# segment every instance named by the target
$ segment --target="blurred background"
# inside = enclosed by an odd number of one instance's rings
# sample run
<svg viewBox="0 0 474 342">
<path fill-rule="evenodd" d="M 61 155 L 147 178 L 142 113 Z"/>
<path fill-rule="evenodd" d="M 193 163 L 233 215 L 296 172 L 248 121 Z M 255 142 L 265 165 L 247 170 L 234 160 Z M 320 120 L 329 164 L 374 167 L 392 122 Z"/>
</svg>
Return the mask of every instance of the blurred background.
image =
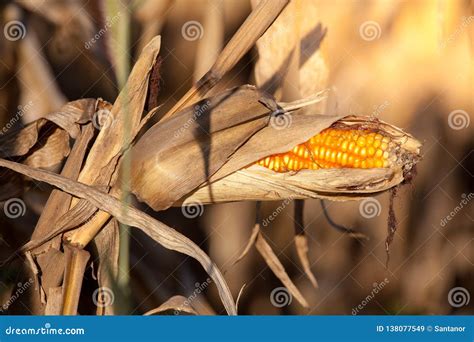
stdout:
<svg viewBox="0 0 474 342">
<path fill-rule="evenodd" d="M 364 233 L 369 240 L 353 238 L 335 230 L 324 216 L 319 199 L 305 201 L 304 224 L 309 241 L 309 260 L 320 287 L 313 288 L 297 258 L 294 241 L 294 202 L 270 202 L 261 204 L 261 217 L 275 217 L 262 231 L 292 279 L 308 301 L 311 308 L 306 309 L 290 298 L 276 305 L 274 295 L 282 286 L 254 247 L 237 265 L 232 264 L 246 245 L 255 221 L 256 203 L 235 203 L 207 206 L 194 218 L 187 218 L 179 207 L 153 215 L 183 233 L 201 246 L 224 271 L 235 298 L 244 286 L 239 299 L 239 313 L 247 314 L 474 314 L 474 180 L 474 82 L 474 4 L 473 0 L 357 1 L 301 0 L 299 14 L 293 23 L 308 21 L 321 25 L 317 68 L 311 76 L 319 89 L 330 88 L 329 99 L 317 109 L 324 113 L 342 113 L 373 116 L 402 128 L 423 143 L 423 157 L 414 180 L 400 189 L 394 203 L 398 227 L 390 252 L 390 261 L 387 270 L 385 248 L 389 202 L 389 193 L 374 197 L 370 213 L 361 202 L 325 203 L 331 218 L 338 223 Z M 245 0 L 139 0 L 121 1 L 27 0 L 23 1 L 2 1 L 0 8 L 0 125 L 2 133 L 35 120 L 59 108 L 66 102 L 86 97 L 101 98 L 113 102 L 125 81 L 131 66 L 144 45 L 156 34 L 162 35 L 159 102 L 164 113 L 208 70 L 222 49 L 252 10 L 252 2 Z M 213 285 L 196 292 L 208 278 L 196 262 L 160 247 L 144 235 L 132 230 L 130 241 L 130 279 L 122 293 L 115 294 L 122 313 L 141 314 L 158 306 L 173 295 L 184 295 L 202 313 L 224 313 Z M 0 211 L 0 258 L 4 259 L 29 239 L 51 188 L 34 182 L 21 197 L 28 207 L 23 216 L 13 220 Z M 287 51 L 288 40 L 266 38 L 266 43 L 248 53 L 219 84 L 216 91 L 243 84 L 260 82 L 254 68 L 268 52 Z M 25 295 L 10 303 L 22 275 L 11 267 L 0 272 L 0 308 L 6 302 L 10 313 L 34 313 Z M 83 314 L 92 313 L 92 296 L 96 283 L 90 270 L 86 276 L 80 310 Z M 274 67 L 280 62 L 275 52 Z"/>
</svg>

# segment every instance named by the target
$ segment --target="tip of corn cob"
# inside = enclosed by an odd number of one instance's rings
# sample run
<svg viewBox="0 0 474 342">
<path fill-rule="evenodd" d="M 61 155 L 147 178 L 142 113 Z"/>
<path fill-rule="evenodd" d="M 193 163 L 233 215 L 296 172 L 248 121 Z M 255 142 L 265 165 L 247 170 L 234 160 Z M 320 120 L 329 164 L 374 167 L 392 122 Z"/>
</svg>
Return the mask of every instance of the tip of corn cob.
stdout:
<svg viewBox="0 0 474 342">
<path fill-rule="evenodd" d="M 350 127 L 331 127 L 322 131 L 305 142 L 296 146 L 290 151 L 283 153 L 268 156 L 255 163 L 277 172 L 297 171 L 305 169 L 315 170 L 319 169 L 338 168 L 358 168 L 362 169 L 375 168 L 385 168 L 390 167 L 399 161 L 399 145 L 389 136 L 380 131 L 373 129 L 361 129 Z"/>
</svg>

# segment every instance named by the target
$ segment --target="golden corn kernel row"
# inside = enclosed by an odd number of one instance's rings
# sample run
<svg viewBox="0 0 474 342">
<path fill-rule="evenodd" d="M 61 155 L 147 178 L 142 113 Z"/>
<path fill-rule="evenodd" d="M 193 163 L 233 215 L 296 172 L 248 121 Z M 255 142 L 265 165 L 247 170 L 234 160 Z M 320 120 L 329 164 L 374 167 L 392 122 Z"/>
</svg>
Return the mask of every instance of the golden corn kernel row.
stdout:
<svg viewBox="0 0 474 342">
<path fill-rule="evenodd" d="M 296 146 L 289 152 L 280 154 L 272 155 L 258 161 L 257 164 L 278 172 L 297 171 L 303 169 L 338 168 L 377 168 L 388 167 L 390 164 L 390 151 L 392 147 L 390 138 L 381 134 L 368 130 L 328 128 L 316 135 L 306 142 Z"/>
</svg>

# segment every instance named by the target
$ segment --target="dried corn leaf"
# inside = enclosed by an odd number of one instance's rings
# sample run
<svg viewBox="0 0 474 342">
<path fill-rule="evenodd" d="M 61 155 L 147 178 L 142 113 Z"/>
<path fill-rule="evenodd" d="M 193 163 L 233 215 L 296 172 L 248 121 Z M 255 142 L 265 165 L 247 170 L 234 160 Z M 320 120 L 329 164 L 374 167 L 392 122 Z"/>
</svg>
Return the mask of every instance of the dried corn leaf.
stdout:
<svg viewBox="0 0 474 342">
<path fill-rule="evenodd" d="M 101 129 L 95 142 L 89 153 L 85 164 L 78 179 L 87 184 L 93 184 L 99 177 L 102 172 L 110 173 L 104 169 L 110 170 L 111 165 L 121 153 L 125 149 L 127 148 L 138 132 L 148 90 L 148 81 L 150 73 L 160 49 L 160 36 L 153 39 L 144 49 L 138 60 L 134 66 L 126 85 L 120 93 L 111 110 L 103 112 L 106 124 L 102 125 Z M 104 175 L 105 185 L 109 183 L 111 175 Z"/>
<path fill-rule="evenodd" d="M 222 274 L 205 252 L 201 250 L 199 246 L 183 235 L 139 210 L 123 203 L 111 196 L 94 188 L 47 171 L 37 170 L 21 164 L 2 159 L 0 159 L 0 167 L 5 167 L 19 173 L 37 180 L 45 182 L 54 186 L 76 197 L 86 200 L 96 207 L 116 217 L 118 221 L 124 224 L 138 228 L 167 249 L 174 250 L 189 256 L 197 260 L 202 266 L 216 284 L 218 288 L 219 294 L 224 306 L 229 314 L 236 315 L 236 309 L 234 301 L 227 284 Z"/>
<path fill-rule="evenodd" d="M 164 209 L 168 207 L 174 202 L 200 185 L 208 179 L 228 161 L 232 154 L 254 134 L 268 124 L 269 114 L 276 107 L 276 103 L 251 86 L 243 86 L 204 100 L 192 107 L 185 109 L 169 119 L 161 121 L 150 129 L 146 133 L 135 145 L 131 151 L 133 169 L 131 171 L 131 189 L 138 197 L 156 210 Z"/>
<path fill-rule="evenodd" d="M 91 116 L 95 110 L 90 110 L 96 106 L 96 99 L 80 99 L 82 100 L 73 101 L 66 104 L 57 111 L 49 114 L 44 118 L 39 119 L 18 130 L 9 132 L 7 134 L 0 136 L 0 158 L 20 156 L 26 155 L 39 139 L 40 131 L 50 122 L 67 131 L 72 138 L 77 138 L 80 132 L 79 124 L 84 123 L 91 120 Z"/>
<path fill-rule="evenodd" d="M 255 244 L 257 249 L 264 259 L 267 264 L 273 272 L 300 304 L 306 308 L 310 306 L 309 305 L 304 297 L 292 281 L 285 270 L 278 258 L 273 251 L 271 247 L 259 231 Z"/>
<path fill-rule="evenodd" d="M 219 55 L 211 68 L 175 105 L 163 118 L 167 118 L 184 108 L 204 98 L 210 89 L 211 90 L 228 71 L 232 69 L 243 56 L 253 47 L 255 43 L 280 14 L 287 4 L 289 0 L 262 0 L 250 14 Z"/>
<path fill-rule="evenodd" d="M 311 269 L 308 257 L 308 242 L 306 234 L 300 234 L 295 236 L 295 244 L 298 257 L 303 267 L 304 272 L 310 281 L 314 288 L 318 288 L 318 283 Z"/>
<path fill-rule="evenodd" d="M 322 90 L 327 86 L 328 70 L 320 49 L 321 42 L 326 32 L 315 18 L 318 18 L 318 3 L 311 0 L 297 0 L 290 3 L 283 11 L 261 38 L 257 41 L 258 61 L 255 66 L 255 78 L 257 86 L 273 94 L 277 93 L 277 98 L 280 99 L 283 94 L 277 90 L 284 90 L 285 93 L 297 91 L 299 97 L 305 97 Z M 319 112 L 323 109 L 324 103 L 319 103 L 304 109 L 308 112 Z M 251 1 L 254 6 L 260 1 Z"/>
<path fill-rule="evenodd" d="M 159 314 L 163 314 L 169 312 L 176 315 L 181 314 L 198 315 L 196 309 L 189 303 L 189 299 L 182 296 L 178 295 L 170 298 L 165 302 L 158 307 L 149 311 L 144 314 L 144 316 Z"/>
</svg>

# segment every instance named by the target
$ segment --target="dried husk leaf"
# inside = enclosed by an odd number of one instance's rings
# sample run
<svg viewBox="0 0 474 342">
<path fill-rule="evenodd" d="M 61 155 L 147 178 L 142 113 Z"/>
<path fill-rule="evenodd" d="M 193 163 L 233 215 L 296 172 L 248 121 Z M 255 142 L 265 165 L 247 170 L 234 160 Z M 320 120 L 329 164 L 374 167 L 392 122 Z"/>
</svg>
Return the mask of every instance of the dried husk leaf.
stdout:
<svg viewBox="0 0 474 342">
<path fill-rule="evenodd" d="M 67 132 L 71 138 L 77 138 L 80 132 L 80 128 L 79 124 L 89 121 L 94 111 L 90 109 L 95 107 L 97 100 L 93 99 L 80 99 L 82 100 L 73 101 L 66 104 L 57 111 L 51 113 L 42 118 L 35 121 L 20 129 L 12 131 L 0 136 L 0 157 L 3 158 L 23 156 L 29 152 L 38 141 L 40 130 L 46 126 L 50 121 Z"/>
<path fill-rule="evenodd" d="M 199 262 L 212 279 L 218 288 L 219 294 L 225 308 L 230 315 L 236 315 L 237 313 L 234 300 L 227 284 L 222 274 L 218 268 L 204 251 L 188 238 L 143 212 L 120 201 L 110 195 L 90 186 L 69 179 L 51 172 L 31 168 L 22 164 L 0 159 L 0 167 L 5 167 L 19 173 L 37 180 L 45 182 L 54 186 L 74 196 L 87 201 L 93 206 L 98 208 L 116 217 L 118 221 L 126 225 L 132 226 L 141 229 L 144 233 L 166 248 L 177 251 L 194 258 Z M 69 291 L 76 293 L 77 285 L 73 285 Z M 74 303 L 71 303 L 68 307 L 74 309 Z M 74 298 L 69 296 L 73 302 Z"/>
<path fill-rule="evenodd" d="M 391 125 L 371 118 L 350 116 L 338 121 L 335 126 L 342 127 L 350 127 L 380 131 L 389 136 L 399 145 L 398 156 L 399 163 L 389 168 L 357 169 L 342 168 L 336 169 L 302 170 L 295 173 L 278 173 L 257 165 L 252 165 L 230 173 L 223 171 L 236 160 L 239 153 L 245 162 L 236 162 L 243 166 L 248 165 L 268 155 L 289 151 L 293 147 L 330 126 L 331 120 L 336 121 L 334 117 L 305 115 L 299 117 L 304 119 L 308 125 L 302 127 L 300 135 L 295 131 L 288 137 L 285 132 L 274 130 L 273 136 L 264 129 L 257 134 L 234 155 L 232 159 L 211 178 L 211 183 L 202 186 L 191 194 L 183 198 L 174 205 L 180 205 L 183 201 L 196 202 L 204 204 L 234 201 L 251 200 L 279 200 L 287 198 L 299 199 L 312 198 L 324 198 L 342 201 L 370 196 L 389 189 L 401 183 L 420 158 L 420 143 L 410 135 Z M 286 141 L 293 141 L 282 148 L 274 146 L 283 141 L 286 136 Z M 293 115 L 293 121 L 289 129 L 299 124 L 298 116 Z M 220 171 L 226 177 L 218 179 Z M 209 187 L 212 188 L 212 197 L 209 196 Z M 265 149 L 266 145 L 271 145 L 273 149 Z M 255 142 L 251 145 L 252 140 L 261 140 Z"/>
<path fill-rule="evenodd" d="M 185 109 L 169 119 L 160 122 L 147 131 L 131 150 L 131 155 L 133 168 L 131 172 L 131 191 L 136 194 L 139 199 L 145 202 L 156 210 L 164 209 L 170 206 L 181 197 L 205 182 L 210 177 L 253 135 L 268 124 L 269 114 L 277 105 L 274 101 L 251 86 L 245 86 L 230 90 L 208 99 L 203 100 L 194 106 Z"/>
</svg>

